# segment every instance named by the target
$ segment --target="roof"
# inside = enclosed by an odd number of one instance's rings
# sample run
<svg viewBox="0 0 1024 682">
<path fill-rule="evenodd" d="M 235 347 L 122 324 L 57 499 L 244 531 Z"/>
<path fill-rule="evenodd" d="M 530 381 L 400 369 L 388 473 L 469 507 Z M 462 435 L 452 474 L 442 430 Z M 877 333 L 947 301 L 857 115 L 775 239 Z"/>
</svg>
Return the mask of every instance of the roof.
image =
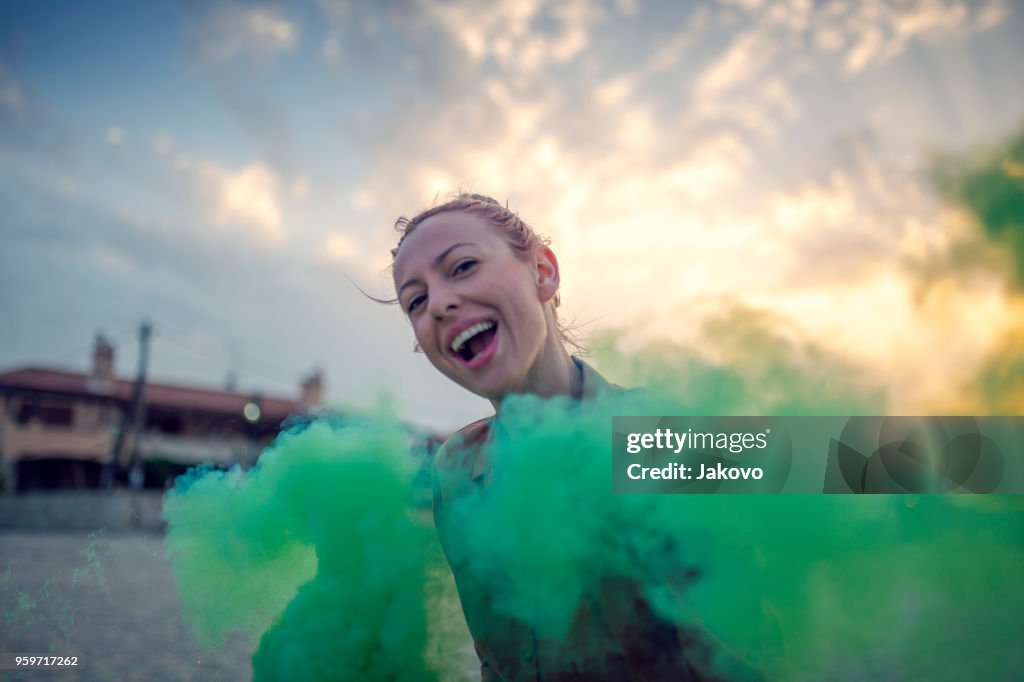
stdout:
<svg viewBox="0 0 1024 682">
<path fill-rule="evenodd" d="M 0 374 L 0 390 L 9 389 L 65 394 L 71 396 L 99 399 L 108 398 L 126 402 L 131 400 L 134 389 L 134 380 L 116 379 L 106 386 L 99 384 L 87 374 L 50 369 L 32 368 L 22 368 Z M 147 407 L 235 415 L 240 415 L 245 405 L 258 394 L 224 391 L 154 382 L 146 382 L 145 400 Z M 260 395 L 258 403 L 264 418 L 279 420 L 298 412 L 305 412 L 307 408 L 302 402 L 288 398 Z"/>
</svg>

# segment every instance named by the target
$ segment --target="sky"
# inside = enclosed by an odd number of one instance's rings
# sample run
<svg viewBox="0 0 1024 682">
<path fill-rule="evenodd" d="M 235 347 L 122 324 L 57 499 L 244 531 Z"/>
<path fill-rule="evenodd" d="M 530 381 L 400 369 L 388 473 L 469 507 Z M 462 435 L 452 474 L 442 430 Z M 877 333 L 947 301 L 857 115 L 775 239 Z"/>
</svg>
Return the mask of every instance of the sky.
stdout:
<svg viewBox="0 0 1024 682">
<path fill-rule="evenodd" d="M 155 380 L 220 387 L 233 372 L 241 390 L 297 396 L 300 379 L 321 367 L 330 403 L 355 410 L 387 402 L 411 421 L 444 431 L 490 413 L 490 405 L 447 381 L 413 350 L 413 334 L 400 309 L 367 299 L 393 296 L 389 251 L 398 239 L 391 225 L 461 188 L 493 195 L 550 238 L 561 263 L 563 312 L 586 338 L 613 339 L 620 355 L 670 346 L 710 367 L 751 360 L 764 346 L 741 338 L 752 325 L 811 363 L 843 370 L 867 391 L 880 391 L 891 413 L 1018 412 L 1024 407 L 1024 371 L 999 364 L 1007 349 L 1024 344 L 1024 295 L 1009 245 L 935 180 L 936 158 L 953 158 L 966 167 L 999 159 L 1008 177 L 1019 178 L 1024 160 L 998 154 L 1024 127 L 1024 6 L 1011 0 L 609 2 L 518 0 L 277 3 L 220 1 L 155 2 L 4 3 L 0 15 L 0 369 L 34 366 L 86 370 L 98 329 L 115 343 L 118 375 L 132 376 L 138 356 L 137 327 L 144 318 L 155 325 L 149 372 Z M 1014 378 L 992 395 L 992 376 Z"/>
</svg>

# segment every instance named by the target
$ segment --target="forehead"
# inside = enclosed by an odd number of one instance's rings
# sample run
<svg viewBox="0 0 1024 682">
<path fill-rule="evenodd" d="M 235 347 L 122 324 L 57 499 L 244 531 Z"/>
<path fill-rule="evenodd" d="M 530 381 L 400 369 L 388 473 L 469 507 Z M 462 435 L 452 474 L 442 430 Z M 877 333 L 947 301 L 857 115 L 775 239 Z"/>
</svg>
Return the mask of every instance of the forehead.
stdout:
<svg viewBox="0 0 1024 682">
<path fill-rule="evenodd" d="M 504 239 L 490 223 L 481 217 L 460 211 L 449 211 L 432 216 L 419 224 L 402 242 L 395 259 L 393 269 L 396 282 L 415 275 L 420 269 L 430 267 L 438 256 L 455 244 L 462 243 L 472 243 L 484 248 L 492 248 L 503 243 Z"/>
</svg>

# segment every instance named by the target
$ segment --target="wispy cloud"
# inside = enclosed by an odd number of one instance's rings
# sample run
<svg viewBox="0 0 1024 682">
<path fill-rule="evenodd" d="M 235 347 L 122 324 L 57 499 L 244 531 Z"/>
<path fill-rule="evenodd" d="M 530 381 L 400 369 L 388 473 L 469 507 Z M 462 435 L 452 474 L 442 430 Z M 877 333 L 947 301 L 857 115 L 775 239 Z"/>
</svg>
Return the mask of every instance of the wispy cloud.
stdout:
<svg viewBox="0 0 1024 682">
<path fill-rule="evenodd" d="M 123 129 L 117 126 L 112 126 L 107 129 L 105 136 L 106 141 L 113 146 L 119 146 L 125 143 L 126 135 Z"/>
<path fill-rule="evenodd" d="M 967 2 L 963 0 L 917 0 L 905 3 L 861 2 L 834 2 L 824 4 L 813 13 L 810 26 L 815 35 L 815 42 L 826 52 L 840 52 L 844 70 L 850 74 L 860 73 L 870 66 L 883 64 L 904 52 L 913 41 L 936 42 L 952 37 L 961 38 L 973 32 L 988 30 L 1000 24 L 1010 15 L 1006 0 L 989 0 L 985 2 Z"/>
<path fill-rule="evenodd" d="M 255 147 L 262 160 L 284 175 L 297 174 L 292 115 L 282 83 L 269 75 L 279 59 L 298 50 L 302 37 L 295 6 L 276 2 L 245 2 L 241 0 L 217 0 L 213 2 L 186 2 L 186 39 L 201 73 L 206 77 L 221 105 L 241 132 Z"/>
<path fill-rule="evenodd" d="M 56 114 L 30 83 L 16 61 L 0 55 L 0 148 L 19 153 L 37 154 L 61 159 L 66 162 L 72 151 L 74 136 L 70 125 Z"/>
<path fill-rule="evenodd" d="M 203 160 L 195 165 L 196 192 L 205 199 L 214 223 L 224 226 L 235 226 L 247 228 L 253 236 L 266 238 L 273 242 L 280 242 L 286 237 L 278 197 L 281 192 L 281 181 L 267 165 L 259 163 L 250 164 L 234 171 L 227 169 L 213 161 Z"/>
<path fill-rule="evenodd" d="M 514 76 L 528 77 L 576 58 L 590 45 L 592 26 L 610 19 L 608 10 L 599 4 L 576 0 L 564 3 L 526 2 L 471 2 L 455 4 L 432 1 L 424 4 L 425 18 L 443 28 L 467 57 L 479 65 L 493 59 L 500 70 Z M 547 30 L 537 30 L 539 24 L 546 25 Z"/>
<path fill-rule="evenodd" d="M 276 4 L 247 3 L 234 0 L 220 0 L 216 2 L 191 2 L 186 4 L 190 22 L 190 34 L 194 47 L 202 58 L 217 61 L 223 61 L 241 57 L 255 57 L 264 58 L 291 51 L 297 47 L 300 39 L 299 26 L 288 17 L 284 9 Z"/>
<path fill-rule="evenodd" d="M 367 257 L 357 241 L 349 235 L 342 233 L 335 233 L 328 236 L 324 242 L 320 254 L 321 258 L 328 262 L 345 263 L 358 263 Z"/>
</svg>

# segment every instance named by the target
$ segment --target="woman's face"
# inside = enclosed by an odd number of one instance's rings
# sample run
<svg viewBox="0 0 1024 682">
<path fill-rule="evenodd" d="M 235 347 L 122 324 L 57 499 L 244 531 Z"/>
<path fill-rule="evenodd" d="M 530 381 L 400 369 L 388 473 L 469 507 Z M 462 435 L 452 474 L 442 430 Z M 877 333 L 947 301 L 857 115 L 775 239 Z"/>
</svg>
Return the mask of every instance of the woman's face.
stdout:
<svg viewBox="0 0 1024 682">
<path fill-rule="evenodd" d="M 517 257 L 503 234 L 481 217 L 458 211 L 435 214 L 421 223 L 403 241 L 393 265 L 398 299 L 412 324 L 416 340 L 432 364 L 446 376 L 467 389 L 490 400 L 499 400 L 507 394 L 524 391 L 550 331 L 545 306 L 558 290 L 558 266 L 549 249 L 541 248 L 527 260 Z"/>
</svg>

